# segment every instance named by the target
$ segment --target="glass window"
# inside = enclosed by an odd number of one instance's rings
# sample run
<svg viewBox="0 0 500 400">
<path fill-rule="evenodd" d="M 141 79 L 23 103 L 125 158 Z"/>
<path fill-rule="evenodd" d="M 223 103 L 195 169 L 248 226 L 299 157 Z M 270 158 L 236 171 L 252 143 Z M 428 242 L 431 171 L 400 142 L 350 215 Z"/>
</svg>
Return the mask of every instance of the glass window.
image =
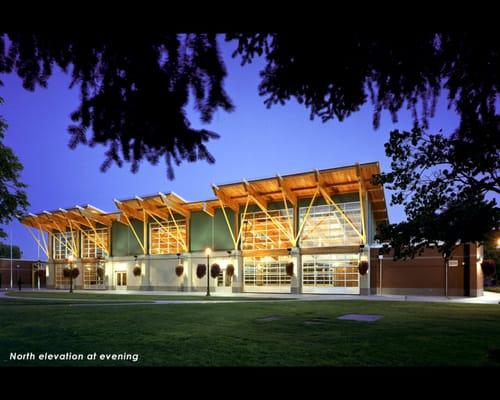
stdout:
<svg viewBox="0 0 500 400">
<path fill-rule="evenodd" d="M 65 232 L 63 233 L 53 233 L 53 255 L 54 259 L 65 259 L 69 257 L 72 253 L 71 249 L 72 241 L 72 237 L 71 232 Z"/>
<path fill-rule="evenodd" d="M 244 257 L 244 282 L 246 286 L 289 286 L 291 278 L 286 272 L 286 264 L 291 260 L 289 256 L 267 256 L 263 257 Z"/>
<path fill-rule="evenodd" d="M 83 283 L 85 289 L 99 289 L 104 288 L 104 266 L 97 264 L 85 264 L 83 267 L 84 272 L 83 277 Z"/>
<path fill-rule="evenodd" d="M 108 228 L 98 228 L 95 233 L 93 230 L 85 231 L 85 234 L 81 234 L 81 240 L 82 258 L 93 258 L 104 257 L 105 251 L 101 248 L 103 243 L 107 248 L 108 244 L 108 232 L 109 232 Z M 100 239 L 96 239 L 97 236 Z"/>
<path fill-rule="evenodd" d="M 174 222 L 173 220 L 166 220 L 162 221 L 162 225 L 156 222 L 149 224 L 150 228 L 150 254 L 175 254 L 183 252 L 183 247 L 182 242 L 186 243 L 187 239 L 186 219 L 179 219 Z"/>
<path fill-rule="evenodd" d="M 66 268 L 70 268 L 71 267 L 67 264 L 55 264 L 55 287 L 61 289 L 65 289 L 69 288 L 70 282 L 70 278 L 65 278 L 63 274 L 63 270 Z"/>
<path fill-rule="evenodd" d="M 246 213 L 245 218 L 241 215 L 243 227 L 242 232 L 242 250 L 279 249 L 288 248 L 292 246 L 290 241 L 286 234 L 263 212 L 258 212 Z M 286 210 L 269 210 L 268 213 L 283 227 L 286 232 L 289 228 Z M 293 210 L 289 209 L 290 218 L 293 218 Z"/>
<path fill-rule="evenodd" d="M 358 254 L 329 254 L 327 255 L 302 255 L 302 273 L 304 286 L 321 287 L 359 287 L 358 260 Z"/>
<path fill-rule="evenodd" d="M 360 243 L 360 237 L 342 215 L 337 211 L 333 205 L 321 205 L 312 207 L 308 218 L 305 224 L 300 240 L 300 246 L 305 248 L 334 246 L 343 245 L 356 245 Z M 355 227 L 361 232 L 362 231 L 361 224 L 360 206 L 359 202 L 353 202 L 349 203 L 340 203 L 339 206 L 352 222 Z M 303 220 L 307 211 L 307 207 L 301 207 L 299 210 L 299 221 Z"/>
</svg>

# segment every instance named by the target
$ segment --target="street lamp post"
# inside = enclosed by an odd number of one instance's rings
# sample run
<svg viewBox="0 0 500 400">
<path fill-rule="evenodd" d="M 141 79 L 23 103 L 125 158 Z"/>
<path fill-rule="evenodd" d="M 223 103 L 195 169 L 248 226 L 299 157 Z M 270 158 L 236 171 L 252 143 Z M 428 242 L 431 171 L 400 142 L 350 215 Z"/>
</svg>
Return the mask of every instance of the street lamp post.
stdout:
<svg viewBox="0 0 500 400">
<path fill-rule="evenodd" d="M 20 266 L 18 265 L 16 265 L 16 277 L 18 285 L 18 288 L 20 292 L 21 290 L 21 286 L 22 284 L 20 280 L 19 274 L 19 270 Z"/>
<path fill-rule="evenodd" d="M 206 248 L 205 253 L 207 257 L 207 292 L 206 296 L 210 296 L 210 284 L 209 280 L 210 278 L 210 274 L 209 259 L 211 254 L 211 250 L 210 248 Z"/>
<path fill-rule="evenodd" d="M 70 266 L 70 293 L 73 293 L 73 262 L 74 258 L 73 255 L 70 254 L 68 257 L 68 261 Z"/>
</svg>

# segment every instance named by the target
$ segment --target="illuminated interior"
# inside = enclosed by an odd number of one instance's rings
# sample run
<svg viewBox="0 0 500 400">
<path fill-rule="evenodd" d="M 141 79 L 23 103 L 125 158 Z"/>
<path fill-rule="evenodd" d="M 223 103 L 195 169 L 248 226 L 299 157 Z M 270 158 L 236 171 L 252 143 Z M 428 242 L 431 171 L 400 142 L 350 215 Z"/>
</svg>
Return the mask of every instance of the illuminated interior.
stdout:
<svg viewBox="0 0 500 400">
<path fill-rule="evenodd" d="M 66 232 L 62 233 L 53 233 L 53 259 L 66 259 L 72 254 L 71 247 L 71 243 L 72 237 L 70 232 Z"/>
<path fill-rule="evenodd" d="M 244 278 L 245 288 L 254 287 L 258 288 L 267 286 L 270 287 L 280 287 L 280 286 L 289 288 L 291 277 L 287 275 L 285 265 L 291 261 L 290 256 L 266 256 L 264 257 L 245 257 L 244 262 Z"/>
<path fill-rule="evenodd" d="M 331 205 L 312 206 L 309 216 L 306 221 L 303 232 L 301 237 L 300 246 L 306 248 L 345 245 L 355 245 L 360 244 L 360 237 L 341 214 Z M 361 225 L 360 206 L 359 202 L 351 202 L 349 203 L 340 203 L 339 206 L 360 232 L 362 230 Z M 300 222 L 304 219 L 307 210 L 306 206 L 299 209 Z"/>
<path fill-rule="evenodd" d="M 183 252 L 183 243 L 186 243 L 187 239 L 186 219 L 180 219 L 175 221 L 172 220 L 162 221 L 161 225 L 156 222 L 149 224 L 150 230 L 150 254 L 174 254 Z"/>
<path fill-rule="evenodd" d="M 101 229 L 96 229 L 96 233 L 92 230 L 86 231 L 81 236 L 81 258 L 93 258 L 104 257 L 105 253 L 102 247 L 107 248 L 108 244 L 109 231 L 108 228 L 99 228 Z"/>
<path fill-rule="evenodd" d="M 286 210 L 269 210 L 267 213 L 275 220 L 273 221 L 265 212 L 258 212 L 246 213 L 243 223 L 242 238 L 242 250 L 255 250 L 280 249 L 292 247 L 290 240 L 284 232 L 287 228 L 288 220 Z M 280 224 L 284 229 L 280 229 L 276 223 Z"/>
<path fill-rule="evenodd" d="M 324 255 L 302 255 L 302 268 L 304 291 L 308 289 L 318 288 L 322 291 L 329 286 L 333 292 L 348 292 L 357 293 L 359 288 L 358 255 L 354 254 L 328 254 Z"/>
</svg>

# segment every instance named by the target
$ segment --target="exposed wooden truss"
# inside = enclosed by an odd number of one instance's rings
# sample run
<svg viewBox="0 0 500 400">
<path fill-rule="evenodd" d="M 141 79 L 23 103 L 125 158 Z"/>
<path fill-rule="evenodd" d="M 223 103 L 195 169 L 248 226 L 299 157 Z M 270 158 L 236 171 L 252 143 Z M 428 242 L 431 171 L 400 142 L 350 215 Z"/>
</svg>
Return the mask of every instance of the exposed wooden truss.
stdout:
<svg viewBox="0 0 500 400">
<path fill-rule="evenodd" d="M 333 205 L 335 209 L 342 217 L 351 227 L 361 239 L 364 244 L 365 242 L 364 235 L 355 225 L 352 221 L 338 205 L 332 198 L 325 187 L 321 174 L 316 170 L 316 179 L 319 191 L 327 204 Z"/>
</svg>

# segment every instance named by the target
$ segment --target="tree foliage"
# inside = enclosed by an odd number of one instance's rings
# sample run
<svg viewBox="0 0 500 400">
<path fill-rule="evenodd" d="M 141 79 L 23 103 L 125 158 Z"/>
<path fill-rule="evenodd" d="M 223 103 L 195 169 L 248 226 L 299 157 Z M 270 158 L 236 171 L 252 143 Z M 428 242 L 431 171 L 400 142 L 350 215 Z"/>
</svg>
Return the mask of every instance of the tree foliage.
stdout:
<svg viewBox="0 0 500 400">
<path fill-rule="evenodd" d="M 2 243 L 0 243 L 0 258 L 10 258 L 11 256 L 11 250 L 10 245 Z M 22 256 L 22 251 L 21 251 L 19 246 L 13 244 L 12 249 L 12 258 L 15 259 L 20 259 Z"/>
<path fill-rule="evenodd" d="M 266 63 L 259 88 L 260 95 L 266 96 L 265 105 L 283 104 L 293 98 L 310 109 L 311 118 L 319 117 L 324 121 L 336 118 L 342 121 L 370 100 L 374 107 L 373 125 L 378 129 L 382 110 L 389 111 L 395 123 L 399 112 L 405 105 L 412 113 L 416 124 L 427 127 L 429 118 L 434 114 L 437 100 L 443 89 L 447 91 L 449 106 L 454 108 L 462 118 L 457 134 L 463 137 L 475 137 L 477 124 L 490 124 L 495 115 L 495 102 L 500 86 L 500 45 L 496 36 L 488 32 L 460 32 L 438 33 L 409 30 L 405 32 L 392 32 L 378 33 L 371 32 L 316 33 L 236 33 L 227 35 L 227 40 L 237 40 L 237 49 L 232 56 L 241 56 L 242 64 L 250 63 L 257 56 L 265 56 Z"/>
<path fill-rule="evenodd" d="M 25 213 L 29 205 L 25 191 L 26 185 L 20 181 L 20 177 L 23 167 L 16 155 L 13 153 L 12 149 L 4 145 L 3 142 L 8 126 L 4 118 L 0 116 L 0 224 L 8 224 L 17 215 Z M 6 237 L 6 233 L 0 228 L 0 237 Z M 1 97 L 0 99 L 0 104 L 4 103 Z"/>
<path fill-rule="evenodd" d="M 47 87 L 55 65 L 72 74 L 70 87 L 80 86 L 80 106 L 70 115 L 74 125 L 69 126 L 71 149 L 82 143 L 91 146 L 101 144 L 107 147 L 106 157 L 100 169 L 106 171 L 114 162 L 120 167 L 124 161 L 130 162 L 132 171 L 136 173 L 143 158 L 155 165 L 162 157 L 166 160 L 168 178 L 174 177 L 172 162 L 178 165 L 184 160 L 191 162 L 202 159 L 212 164 L 215 160 L 205 146 L 208 141 L 219 137 L 216 133 L 203 129 L 194 129 L 186 116 L 186 108 L 191 92 L 194 98 L 194 104 L 203 122 L 210 122 L 215 111 L 220 108 L 231 112 L 233 105 L 222 87 L 226 72 L 218 50 L 215 34 L 169 34 L 144 32 L 118 33 L 71 33 L 49 32 L 43 33 L 11 32 L 0 36 L 0 72 L 16 72 L 22 80 L 24 89 L 32 91 L 37 87 Z"/>
<path fill-rule="evenodd" d="M 382 174 L 374 178 L 375 183 L 387 184 L 387 188 L 395 191 L 391 198 L 391 205 L 403 205 L 407 216 L 407 221 L 396 224 L 381 226 L 376 238 L 381 241 L 390 241 L 395 250 L 396 258 L 412 257 L 432 244 L 437 245 L 439 250 L 449 257 L 457 243 L 483 242 L 491 231 L 497 227 L 500 221 L 496 198 L 487 195 L 500 193 L 498 145 L 492 136 L 489 142 L 471 141 L 469 145 L 464 140 L 456 138 L 446 138 L 442 134 L 428 135 L 421 129 L 415 128 L 409 132 L 391 131 L 389 142 L 385 145 L 386 155 L 392 159 L 391 172 Z"/>
<path fill-rule="evenodd" d="M 282 104 L 294 98 L 309 109 L 311 118 L 320 117 L 324 122 L 334 118 L 342 121 L 370 100 L 374 107 L 373 126 L 378 129 L 382 111 L 388 111 L 396 123 L 398 113 L 405 105 L 413 115 L 414 129 L 410 132 L 392 131 L 385 153 L 392 159 L 392 171 L 375 179 L 379 183 L 385 183 L 393 190 L 392 203 L 404 205 L 408 220 L 403 223 L 381 227 L 377 239 L 390 241 L 398 257 L 411 257 L 432 243 L 438 243 L 441 251 L 448 256 L 457 242 L 481 241 L 491 229 L 498 227 L 498 210 L 496 202 L 487 195 L 499 195 L 500 118 L 495 107 L 500 87 L 500 45 L 496 36 L 488 32 L 452 32 L 440 33 L 407 31 L 395 33 L 358 32 L 327 35 L 323 33 L 269 34 L 240 33 L 228 35 L 228 40 L 237 40 L 238 46 L 233 56 L 241 56 L 243 64 L 250 63 L 256 56 L 264 56 L 266 63 L 258 91 L 268 107 L 278 103 Z M 430 117 L 434 116 L 436 103 L 444 89 L 450 106 L 459 114 L 460 121 L 456 131 L 432 135 L 425 134 Z"/>
</svg>

